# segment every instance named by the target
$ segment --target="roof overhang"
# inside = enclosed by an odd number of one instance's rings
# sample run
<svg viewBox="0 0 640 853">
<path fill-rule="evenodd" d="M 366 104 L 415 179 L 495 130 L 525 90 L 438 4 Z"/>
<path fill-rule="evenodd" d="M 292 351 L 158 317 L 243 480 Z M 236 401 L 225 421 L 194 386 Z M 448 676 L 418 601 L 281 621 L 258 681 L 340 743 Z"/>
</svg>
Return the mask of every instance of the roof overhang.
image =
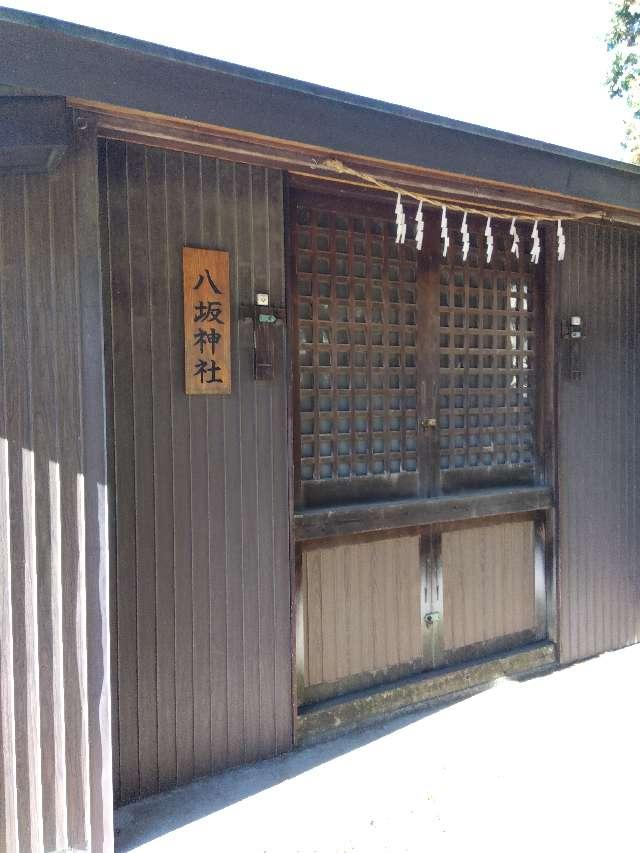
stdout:
<svg viewBox="0 0 640 853">
<path fill-rule="evenodd" d="M 70 120 L 64 98 L 56 97 L 27 97 L 0 97 L 0 174 L 27 174 L 42 173 L 49 174 L 53 172 L 70 145 L 72 136 Z"/>
<path fill-rule="evenodd" d="M 75 104 L 101 110 L 103 115 L 151 116 L 157 125 L 169 120 L 180 125 L 245 136 L 250 140 L 271 140 L 302 152 L 335 152 L 362 163 L 399 165 L 413 173 L 459 176 L 487 185 L 515 187 L 585 202 L 597 207 L 630 211 L 626 221 L 637 221 L 640 210 L 640 168 L 503 133 L 177 51 L 9 9 L 0 9 L 0 83 L 67 97 Z"/>
</svg>

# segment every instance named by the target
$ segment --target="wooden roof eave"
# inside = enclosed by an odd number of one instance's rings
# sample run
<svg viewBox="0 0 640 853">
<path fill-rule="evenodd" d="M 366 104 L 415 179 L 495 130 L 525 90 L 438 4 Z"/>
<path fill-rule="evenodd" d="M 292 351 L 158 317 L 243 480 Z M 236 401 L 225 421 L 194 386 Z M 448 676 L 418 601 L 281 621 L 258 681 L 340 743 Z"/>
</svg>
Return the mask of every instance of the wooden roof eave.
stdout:
<svg viewBox="0 0 640 853">
<path fill-rule="evenodd" d="M 67 104 L 77 110 L 77 119 L 94 122 L 99 136 L 228 159 L 247 164 L 279 169 L 315 181 L 326 181 L 364 187 L 371 186 L 367 181 L 348 175 L 339 175 L 321 166 L 328 159 L 339 159 L 345 166 L 402 189 L 408 193 L 423 194 L 446 203 L 480 207 L 498 215 L 514 209 L 527 213 L 544 212 L 547 218 L 566 218 L 578 217 L 594 221 L 614 222 L 640 228 L 640 211 L 558 193 L 498 182 L 467 175 L 425 169 L 401 163 L 380 160 L 331 149 L 311 146 L 304 143 L 270 137 L 104 104 L 69 98 Z"/>
</svg>

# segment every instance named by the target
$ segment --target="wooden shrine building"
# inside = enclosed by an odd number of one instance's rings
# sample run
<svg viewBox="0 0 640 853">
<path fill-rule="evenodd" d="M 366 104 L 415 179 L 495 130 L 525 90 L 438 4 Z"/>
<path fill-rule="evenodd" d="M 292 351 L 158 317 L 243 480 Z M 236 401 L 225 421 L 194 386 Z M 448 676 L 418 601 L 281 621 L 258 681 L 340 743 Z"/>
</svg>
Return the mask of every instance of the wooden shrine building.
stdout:
<svg viewBox="0 0 640 853">
<path fill-rule="evenodd" d="M 7 851 L 112 850 L 115 805 L 293 748 L 332 729 L 514 674 L 564 664 L 639 641 L 640 168 L 4 8 L 0 17 L 0 848 Z"/>
</svg>

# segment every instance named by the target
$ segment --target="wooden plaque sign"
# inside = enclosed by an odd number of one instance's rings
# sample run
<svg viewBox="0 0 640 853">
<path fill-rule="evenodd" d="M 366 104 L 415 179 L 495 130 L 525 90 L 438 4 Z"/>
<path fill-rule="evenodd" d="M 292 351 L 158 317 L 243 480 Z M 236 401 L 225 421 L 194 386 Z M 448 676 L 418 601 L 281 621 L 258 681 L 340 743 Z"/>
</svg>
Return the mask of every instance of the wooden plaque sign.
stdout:
<svg viewBox="0 0 640 853">
<path fill-rule="evenodd" d="M 229 252 L 183 247 L 183 256 L 184 324 L 185 328 L 185 389 L 187 394 L 231 394 L 231 328 L 229 265 Z"/>
</svg>

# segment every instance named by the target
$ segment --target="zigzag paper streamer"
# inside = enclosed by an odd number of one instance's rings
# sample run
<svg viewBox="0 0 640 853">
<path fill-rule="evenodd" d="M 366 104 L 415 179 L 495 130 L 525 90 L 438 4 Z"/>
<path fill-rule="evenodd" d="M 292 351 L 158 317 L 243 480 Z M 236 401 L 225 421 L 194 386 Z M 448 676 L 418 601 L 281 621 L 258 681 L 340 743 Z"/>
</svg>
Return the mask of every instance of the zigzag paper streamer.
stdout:
<svg viewBox="0 0 640 853">
<path fill-rule="evenodd" d="M 447 212 L 446 206 L 442 206 L 441 231 L 441 237 L 443 240 L 443 257 L 446 257 L 448 250 L 450 241 L 448 233 Z"/>
<path fill-rule="evenodd" d="M 416 223 L 416 234 L 415 238 L 416 242 L 416 248 L 419 252 L 422 248 L 424 232 L 424 225 L 422 209 L 422 202 L 420 200 L 415 219 Z"/>
<path fill-rule="evenodd" d="M 535 220 L 531 236 L 533 241 L 530 256 L 532 262 L 536 264 L 538 263 L 540 255 L 540 241 L 538 229 L 538 220 Z"/>
<path fill-rule="evenodd" d="M 519 258 L 519 238 L 516 227 L 516 219 L 517 218 L 513 217 L 510 228 L 509 232 L 513 239 L 510 251 L 514 254 L 516 258 Z"/>
<path fill-rule="evenodd" d="M 396 226 L 397 230 L 395 243 L 404 243 L 406 236 L 406 219 L 401 199 L 400 193 L 398 193 L 395 210 L 396 216 Z"/>
<path fill-rule="evenodd" d="M 563 261 L 565 256 L 566 242 L 561 220 L 558 218 L 557 229 L 557 234 L 558 244 L 557 249 L 558 261 Z"/>
<path fill-rule="evenodd" d="M 487 217 L 487 223 L 485 228 L 486 246 L 486 257 L 487 263 L 490 263 L 492 257 L 494 245 L 494 241 L 492 233 L 491 224 L 491 217 Z"/>
<path fill-rule="evenodd" d="M 462 257 L 463 261 L 466 261 L 468 255 L 470 243 L 470 239 L 467 224 L 467 213 L 465 212 L 463 216 L 462 224 L 461 228 L 462 242 Z"/>
</svg>

